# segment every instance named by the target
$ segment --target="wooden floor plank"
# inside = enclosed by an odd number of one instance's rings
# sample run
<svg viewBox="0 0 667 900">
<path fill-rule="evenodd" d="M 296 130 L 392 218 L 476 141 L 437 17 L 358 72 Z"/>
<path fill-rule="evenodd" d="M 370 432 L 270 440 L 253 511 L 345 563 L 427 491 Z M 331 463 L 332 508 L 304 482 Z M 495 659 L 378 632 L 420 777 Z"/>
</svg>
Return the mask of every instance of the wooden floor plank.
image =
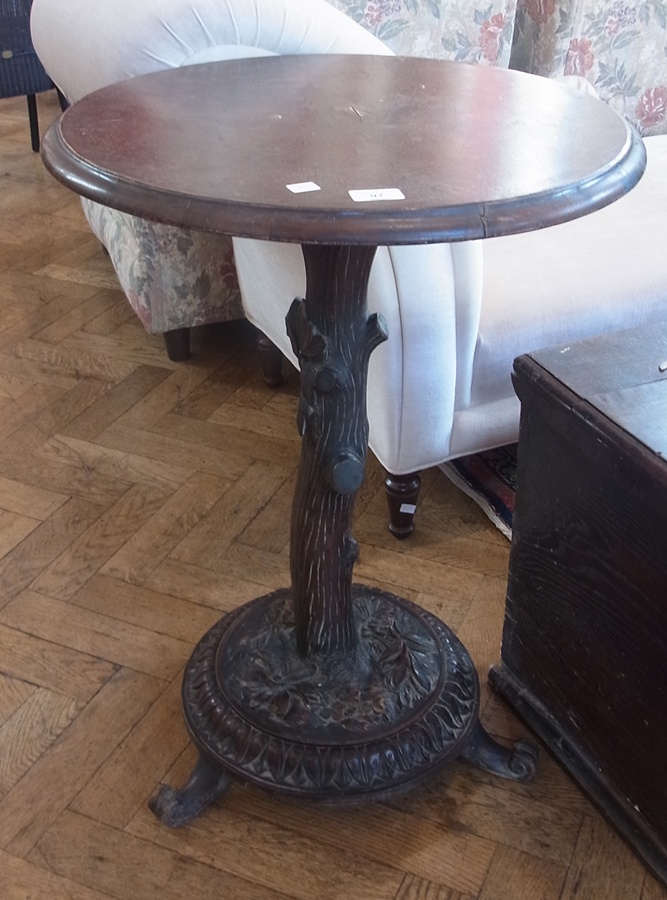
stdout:
<svg viewBox="0 0 667 900">
<path fill-rule="evenodd" d="M 607 900 L 640 900 L 646 874 L 643 867 L 626 844 L 599 815 L 585 816 L 560 900 L 598 900 L 603 897 Z"/>
<path fill-rule="evenodd" d="M 463 894 L 459 892 L 443 886 L 429 882 L 411 875 L 407 875 L 396 897 L 396 900 L 476 900 L 471 894 Z"/>
<path fill-rule="evenodd" d="M 186 483 L 182 485 L 148 521 L 142 525 L 104 565 L 100 572 L 136 584 L 141 584 L 168 555 L 191 534 L 212 509 L 230 489 L 229 483 L 211 475 L 195 473 Z"/>
<path fill-rule="evenodd" d="M 256 461 L 251 464 L 242 477 L 237 480 L 214 505 L 210 510 L 189 532 L 170 554 L 173 559 L 210 568 L 251 522 L 270 500 L 293 471 L 280 465 Z"/>
<path fill-rule="evenodd" d="M 76 717 L 83 705 L 64 695 L 41 689 L 35 690 L 20 707 L 0 728 L 0 791 L 8 792 L 30 768 L 48 749 L 51 745 Z"/>
<path fill-rule="evenodd" d="M 42 756 L 6 795 L 0 803 L 0 848 L 14 855 L 24 857 L 85 785 L 133 726 L 145 713 L 160 691 L 160 683 L 143 674 L 121 669 L 104 686 L 53 744 L 49 753 Z"/>
<path fill-rule="evenodd" d="M 430 780 L 420 790 L 397 801 L 396 808 L 407 813 L 420 814 L 448 829 L 460 827 L 480 837 L 565 867 L 571 863 L 582 820 L 582 814 L 531 798 L 527 786 L 512 782 L 506 782 L 477 770 L 462 761 L 441 777 Z"/>
<path fill-rule="evenodd" d="M 67 495 L 36 487 L 11 479 L 0 477 L 0 507 L 5 510 L 17 513 L 21 515 L 43 520 L 48 518 L 68 500 Z"/>
<path fill-rule="evenodd" d="M 123 829 L 156 790 L 161 779 L 188 745 L 189 739 L 184 725 L 180 701 L 181 679 L 180 672 L 123 741 L 94 775 L 70 805 L 70 809 L 113 827 Z M 162 736 L 160 741 L 155 740 L 156 733 Z"/>
<path fill-rule="evenodd" d="M 34 592 L 25 590 L 0 611 L 0 622 L 7 627 L 44 639 L 48 639 L 64 647 L 165 680 L 171 680 L 190 655 L 192 645 L 154 630 L 144 629 L 96 612 Z"/>
<path fill-rule="evenodd" d="M 186 599 L 182 599 L 116 578 L 100 574 L 89 580 L 68 602 L 105 616 L 117 619 L 140 628 L 170 636 L 194 646 L 204 632 L 208 630 L 221 615 L 217 608 Z"/>
<path fill-rule="evenodd" d="M 58 558 L 48 565 L 33 583 L 33 589 L 60 599 L 66 599 L 71 596 L 110 559 L 127 540 L 163 505 L 168 495 L 165 490 L 154 485 L 135 484 L 114 505 L 107 510 L 78 537 L 68 547 Z"/>
<path fill-rule="evenodd" d="M 105 510 L 96 504 L 72 499 L 57 510 L 51 517 L 31 531 L 26 538 L 0 560 L 0 608 L 21 590 L 30 584 L 43 573 L 44 569 L 50 565 L 69 549 L 71 543 L 79 539 L 100 517 Z"/>
<path fill-rule="evenodd" d="M 234 453 L 245 457 L 273 464 L 277 459 L 284 460 L 293 459 L 295 468 L 299 458 L 299 446 L 297 438 L 290 439 L 264 435 L 257 435 L 240 428 L 229 427 L 213 423 L 187 419 L 172 413 L 168 413 L 150 424 L 151 430 L 159 434 L 202 446 Z M 128 424 L 124 419 L 121 424 Z"/>
<path fill-rule="evenodd" d="M 197 861 L 217 868 L 227 873 L 302 900 L 332 900 L 343 897 L 355 900 L 393 900 L 401 884 L 403 873 L 389 865 L 376 864 L 368 858 L 353 852 L 346 852 L 236 810 L 232 811 L 221 807 L 179 831 L 165 829 L 146 808 L 141 810 L 127 827 L 128 832 L 174 852 L 180 852 Z"/>
<path fill-rule="evenodd" d="M 0 625 L 0 655 L 4 675 L 31 685 L 36 685 L 88 702 L 113 675 L 117 667 L 113 664 L 86 654 L 63 647 L 51 640 L 43 639 Z"/>
<path fill-rule="evenodd" d="M 483 888 L 479 896 L 479 900 L 559 900 L 566 871 L 566 867 L 499 845 L 496 852 Z"/>
<path fill-rule="evenodd" d="M 0 510 L 0 559 L 5 556 L 18 545 L 33 531 L 40 525 L 40 520 L 27 517 L 3 510 Z"/>
<path fill-rule="evenodd" d="M 140 429 L 127 428 L 117 422 L 97 437 L 97 444 L 129 454 L 139 454 L 151 463 L 159 463 L 183 467 L 235 481 L 246 471 L 250 462 L 247 455 L 229 452 L 225 448 L 213 449 Z"/>
<path fill-rule="evenodd" d="M 82 328 L 90 321 L 105 313 L 116 301 L 114 294 L 109 291 L 102 290 L 97 292 L 77 306 L 69 310 L 54 321 L 34 333 L 34 337 L 38 340 L 50 343 L 57 344 L 70 334 Z M 41 274 L 53 276 L 50 272 L 42 270 Z"/>
<path fill-rule="evenodd" d="M 112 424 L 124 413 L 149 394 L 169 376 L 169 371 L 159 366 L 139 365 L 136 369 L 93 404 L 80 413 L 75 419 L 63 424 L 60 432 L 66 436 L 86 441 L 90 441 Z"/>
<path fill-rule="evenodd" d="M 76 882 L 55 875 L 41 867 L 30 863 L 0 850 L 0 896 L 5 900 L 57 900 L 108 900 L 109 895 L 84 886 Z"/>
<path fill-rule="evenodd" d="M 0 725 L 3 725 L 37 690 L 36 686 L 0 673 Z"/>
<path fill-rule="evenodd" d="M 82 468 L 116 481 L 123 480 L 133 483 L 152 484 L 172 491 L 183 484 L 191 475 L 191 469 L 183 466 L 157 462 L 136 453 L 114 450 L 102 446 L 96 441 L 80 440 L 61 433 L 46 441 L 36 452 L 37 457 L 75 468 Z"/>
<path fill-rule="evenodd" d="M 233 563 L 239 549 L 237 544 L 224 555 L 224 568 L 216 567 L 215 571 L 168 558 L 157 567 L 145 581 L 145 586 L 157 592 L 208 606 L 221 611 L 230 611 L 240 605 L 277 587 L 286 585 L 289 580 L 289 561 L 285 555 L 263 554 L 254 558 L 255 566 L 242 566 L 242 572 L 238 573 Z M 266 565 L 266 557 L 270 557 L 270 563 Z"/>
<path fill-rule="evenodd" d="M 667 900 L 667 886 L 661 883 L 651 874 L 647 872 L 647 874 L 641 896 L 641 900 Z"/>
<path fill-rule="evenodd" d="M 354 853 L 379 863 L 390 862 L 401 870 L 429 882 L 445 885 L 450 889 L 473 895 L 478 894 L 484 881 L 495 850 L 495 843 L 460 829 L 453 830 L 425 820 L 423 816 L 400 813 L 382 804 L 374 803 L 358 809 L 344 808 L 337 810 L 323 808 L 311 809 L 307 805 L 277 800 L 259 792 L 231 792 L 222 802 L 222 813 L 245 812 L 317 840 L 323 845 L 334 847 L 347 853 Z"/>
<path fill-rule="evenodd" d="M 203 863 L 179 851 L 161 847 L 148 840 L 139 840 L 118 830 L 67 811 L 43 837 L 31 858 L 60 876 L 119 900 L 157 900 L 184 900 L 188 898 L 204 900 L 282 900 L 286 897 L 299 896 L 288 892 L 278 893 L 257 883 L 254 878 L 246 880 L 230 874 L 211 864 Z M 118 859 L 125 860 L 121 868 L 115 863 Z"/>
</svg>

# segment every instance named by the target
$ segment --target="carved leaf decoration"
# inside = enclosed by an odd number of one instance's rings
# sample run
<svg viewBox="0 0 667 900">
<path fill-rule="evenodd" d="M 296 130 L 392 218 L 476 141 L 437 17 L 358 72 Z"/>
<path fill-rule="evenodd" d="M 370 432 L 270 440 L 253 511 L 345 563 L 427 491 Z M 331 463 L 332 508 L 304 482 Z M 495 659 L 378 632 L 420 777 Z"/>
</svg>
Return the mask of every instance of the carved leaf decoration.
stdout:
<svg viewBox="0 0 667 900">
<path fill-rule="evenodd" d="M 412 702 L 430 692 L 437 679 L 438 674 L 433 662 L 431 650 L 431 642 L 415 634 L 401 635 L 393 628 L 386 638 L 391 638 L 380 658 L 380 665 L 389 685 L 397 690 L 401 705 L 412 705 Z"/>
<path fill-rule="evenodd" d="M 188 665 L 192 676 L 183 683 L 186 719 L 210 756 L 224 761 L 248 778 L 270 786 L 324 793 L 333 798 L 341 794 L 364 794 L 377 785 L 401 784 L 443 759 L 469 727 L 478 705 L 478 681 L 465 673 L 475 671 L 465 656 L 459 660 L 453 635 L 454 656 L 446 662 L 445 692 L 436 698 L 436 704 L 425 702 L 421 721 L 409 716 L 400 732 L 387 733 L 382 723 L 401 720 L 401 687 L 411 692 L 425 678 L 440 679 L 436 646 L 446 647 L 447 637 L 438 635 L 438 641 L 431 642 L 428 631 L 399 613 L 380 619 L 375 603 L 357 604 L 368 616 L 361 630 L 370 636 L 380 655 L 360 656 L 361 679 L 350 679 L 342 657 L 329 665 L 314 657 L 303 659 L 292 653 L 294 618 L 292 606 L 280 599 L 288 592 L 279 591 L 274 602 L 265 605 L 260 619 L 272 636 L 253 631 L 252 640 L 243 635 L 232 652 L 220 655 L 218 642 L 228 620 L 221 620 L 200 644 Z M 317 730 L 332 727 L 336 734 L 358 732 L 360 741 L 337 747 L 317 741 Z M 289 719 L 291 740 L 272 732 L 268 719 L 284 723 Z M 381 659 L 401 685 L 391 688 L 379 673 Z M 425 649 L 431 647 L 432 664 L 425 662 Z M 237 703 L 251 716 L 239 715 L 235 707 Z M 249 694 L 260 706 L 259 713 L 248 700 Z M 231 688 L 242 682 L 242 691 Z M 363 731 L 371 732 L 364 741 Z"/>
</svg>

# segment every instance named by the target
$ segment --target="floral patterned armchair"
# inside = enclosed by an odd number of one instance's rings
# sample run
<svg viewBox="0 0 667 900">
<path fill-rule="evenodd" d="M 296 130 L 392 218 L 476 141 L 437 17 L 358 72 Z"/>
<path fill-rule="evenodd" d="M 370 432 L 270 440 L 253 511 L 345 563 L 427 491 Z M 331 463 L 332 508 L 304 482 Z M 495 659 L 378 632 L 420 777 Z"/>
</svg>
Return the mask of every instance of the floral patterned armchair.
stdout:
<svg viewBox="0 0 667 900">
<path fill-rule="evenodd" d="M 571 74 L 583 76 L 593 84 L 599 96 L 620 114 L 635 124 L 643 136 L 667 133 L 667 12 L 664 0 L 644 0 L 635 3 L 624 0 L 518 0 L 514 38 L 510 63 L 511 67 L 546 76 Z"/>
</svg>

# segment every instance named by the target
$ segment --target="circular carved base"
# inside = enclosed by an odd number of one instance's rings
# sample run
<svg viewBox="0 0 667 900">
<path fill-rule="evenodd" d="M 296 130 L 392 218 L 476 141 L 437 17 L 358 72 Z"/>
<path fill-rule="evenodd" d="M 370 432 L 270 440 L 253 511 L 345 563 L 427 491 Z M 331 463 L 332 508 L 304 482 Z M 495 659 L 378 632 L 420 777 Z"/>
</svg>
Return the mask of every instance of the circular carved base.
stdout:
<svg viewBox="0 0 667 900">
<path fill-rule="evenodd" d="M 281 590 L 254 600 L 220 620 L 199 642 L 187 666 L 183 686 L 184 716 L 194 742 L 207 762 L 240 779 L 280 791 L 334 801 L 393 793 L 411 786 L 466 748 L 478 717 L 479 682 L 467 650 L 441 621 L 411 602 L 378 590 L 355 584 L 353 594 L 356 646 L 346 653 L 298 655 L 289 590 Z"/>
</svg>

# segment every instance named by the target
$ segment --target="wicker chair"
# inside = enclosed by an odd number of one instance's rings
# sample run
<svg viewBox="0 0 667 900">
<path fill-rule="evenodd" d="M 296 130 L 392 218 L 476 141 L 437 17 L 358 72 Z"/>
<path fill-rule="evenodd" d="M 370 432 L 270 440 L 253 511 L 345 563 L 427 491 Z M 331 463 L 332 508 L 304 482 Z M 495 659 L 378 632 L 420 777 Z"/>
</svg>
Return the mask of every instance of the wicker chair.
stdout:
<svg viewBox="0 0 667 900">
<path fill-rule="evenodd" d="M 40 143 L 36 94 L 55 87 L 40 62 L 34 49 L 30 34 L 30 11 L 33 0 L 0 0 L 0 98 L 6 98 L 25 95 L 27 99 L 32 149 L 37 153 Z"/>
</svg>

